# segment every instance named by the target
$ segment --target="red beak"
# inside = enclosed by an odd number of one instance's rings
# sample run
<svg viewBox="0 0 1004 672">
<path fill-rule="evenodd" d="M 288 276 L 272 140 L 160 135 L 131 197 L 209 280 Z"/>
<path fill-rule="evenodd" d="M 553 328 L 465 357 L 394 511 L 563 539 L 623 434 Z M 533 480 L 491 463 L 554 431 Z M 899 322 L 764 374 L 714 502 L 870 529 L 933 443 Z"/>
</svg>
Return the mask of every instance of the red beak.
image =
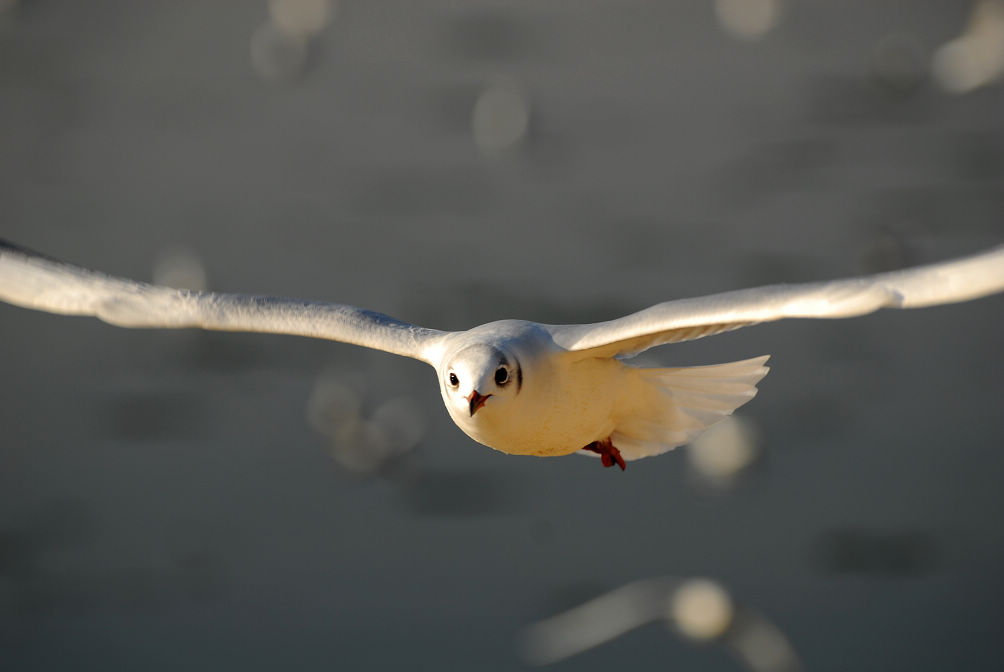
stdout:
<svg viewBox="0 0 1004 672">
<path fill-rule="evenodd" d="M 465 399 L 469 402 L 469 408 L 470 416 L 473 416 L 485 403 L 488 397 L 493 396 L 490 394 L 486 395 L 482 395 L 474 389 Z"/>
</svg>

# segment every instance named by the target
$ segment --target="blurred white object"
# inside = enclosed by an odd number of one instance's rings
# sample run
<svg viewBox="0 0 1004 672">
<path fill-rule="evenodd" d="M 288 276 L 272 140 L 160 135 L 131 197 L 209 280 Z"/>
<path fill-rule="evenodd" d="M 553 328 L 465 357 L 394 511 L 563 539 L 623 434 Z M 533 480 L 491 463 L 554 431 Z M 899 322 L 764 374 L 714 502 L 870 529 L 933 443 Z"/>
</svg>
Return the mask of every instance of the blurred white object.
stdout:
<svg viewBox="0 0 1004 672">
<path fill-rule="evenodd" d="M 754 610 L 737 606 L 722 585 L 708 579 L 698 578 L 683 580 L 664 577 L 630 583 L 572 609 L 532 625 L 525 630 L 519 642 L 521 655 L 529 664 L 540 665 L 554 663 L 611 640 L 635 628 L 657 621 L 664 621 L 688 639 L 699 642 L 719 642 L 734 652 L 744 665 L 755 672 L 795 672 L 802 667 L 797 655 L 781 631 Z"/>
<path fill-rule="evenodd" d="M 994 82 L 1004 75 L 1004 0 L 980 0 L 975 6 L 966 31 L 962 35 L 941 46 L 934 55 L 932 63 L 932 74 L 941 87 L 951 93 L 965 93 Z"/>
<path fill-rule="evenodd" d="M 527 131 L 530 115 L 530 105 L 528 96 L 523 86 L 514 80 L 506 78 L 498 81 L 488 87 L 479 95 L 473 110 L 472 127 L 475 143 L 481 151 L 487 154 L 494 154 L 515 146 L 522 141 Z"/>
<path fill-rule="evenodd" d="M 253 34 L 251 40 L 251 59 L 256 72 L 264 79 L 275 82 L 290 80 L 301 74 L 307 65 L 311 41 L 327 28 L 337 15 L 337 3 L 333 0 L 268 0 L 269 17 Z"/>
<path fill-rule="evenodd" d="M 704 433 L 696 438 L 689 447 L 687 453 L 691 467 L 698 476 L 714 485 L 721 486 L 727 485 L 757 460 L 760 454 L 758 437 L 759 433 L 751 421 L 733 415 L 712 426 Z"/>
<path fill-rule="evenodd" d="M 185 289 L 193 291 L 203 291 L 207 289 L 207 275 L 203 263 L 193 250 L 182 247 L 170 247 L 160 251 L 155 259 L 152 276 L 153 283 L 179 289 Z"/>
<path fill-rule="evenodd" d="M 269 0 L 269 12 L 271 21 L 279 31 L 290 37 L 297 38 L 310 38 L 320 33 L 329 25 L 336 15 L 337 6 L 333 0 Z"/>
<path fill-rule="evenodd" d="M 327 437 L 334 457 L 344 467 L 363 474 L 375 473 L 392 461 L 410 451 L 418 445 L 425 433 L 424 420 L 413 401 L 404 398 L 392 399 L 380 405 L 367 417 L 363 411 L 363 393 L 344 378 L 325 373 L 320 376 L 308 401 L 307 413 L 310 424 L 319 433 Z"/>
<path fill-rule="evenodd" d="M 777 25 L 781 12 L 781 0 L 715 0 L 715 10 L 717 18 L 721 27 L 734 37 L 747 40 L 753 40 L 760 39 Z"/>
<path fill-rule="evenodd" d="M 795 672 L 803 668 L 796 653 L 784 635 L 778 627 L 753 613 L 745 613 L 740 616 L 728 634 L 725 643 L 753 672 Z"/>
<path fill-rule="evenodd" d="M 312 427 L 319 432 L 328 436 L 336 437 L 347 427 L 359 422 L 361 416 L 362 402 L 361 396 L 354 388 L 332 373 L 325 372 L 318 377 L 311 395 L 308 400 L 308 419 Z"/>
<path fill-rule="evenodd" d="M 687 581 L 676 590 L 670 600 L 669 614 L 678 630 L 687 637 L 698 640 L 709 640 L 721 636 L 728 628 L 733 620 L 734 612 L 732 601 L 725 589 L 718 584 L 707 579 L 693 579 Z"/>
<path fill-rule="evenodd" d="M 528 662 L 538 665 L 549 664 L 577 654 L 613 639 L 631 630 L 664 617 L 666 610 L 666 595 L 681 582 L 670 578 L 657 578 L 630 583 L 563 613 L 530 626 L 523 634 L 520 644 L 521 653 Z"/>
<path fill-rule="evenodd" d="M 376 408 L 372 413 L 371 420 L 380 430 L 386 445 L 386 452 L 396 455 L 404 453 L 416 447 L 425 434 L 424 418 L 417 406 L 411 399 L 402 397 L 388 400 Z"/>
</svg>

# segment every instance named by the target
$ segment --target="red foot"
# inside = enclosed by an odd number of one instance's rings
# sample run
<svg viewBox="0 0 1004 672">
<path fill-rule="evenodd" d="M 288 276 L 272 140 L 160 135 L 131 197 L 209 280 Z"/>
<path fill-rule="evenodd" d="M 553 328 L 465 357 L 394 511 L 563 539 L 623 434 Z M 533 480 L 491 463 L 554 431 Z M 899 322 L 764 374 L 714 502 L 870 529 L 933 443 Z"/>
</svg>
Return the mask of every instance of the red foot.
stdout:
<svg viewBox="0 0 1004 672">
<path fill-rule="evenodd" d="M 597 453 L 600 455 L 602 463 L 604 467 L 611 467 L 616 463 L 622 471 L 626 469 L 626 464 L 620 452 L 612 443 L 609 438 L 601 441 L 596 441 L 586 446 L 581 449 Z"/>
</svg>

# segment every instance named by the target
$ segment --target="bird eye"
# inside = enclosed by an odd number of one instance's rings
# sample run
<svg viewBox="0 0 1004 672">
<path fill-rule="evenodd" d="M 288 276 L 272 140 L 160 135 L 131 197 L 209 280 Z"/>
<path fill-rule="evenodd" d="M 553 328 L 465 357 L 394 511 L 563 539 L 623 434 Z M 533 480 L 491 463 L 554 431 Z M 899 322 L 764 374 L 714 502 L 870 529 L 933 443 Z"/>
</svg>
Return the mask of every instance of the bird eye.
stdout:
<svg viewBox="0 0 1004 672">
<path fill-rule="evenodd" d="M 454 372 L 450 372 L 448 378 L 449 384 L 453 387 L 457 387 L 460 383 L 458 376 Z"/>
<path fill-rule="evenodd" d="M 495 371 L 494 378 L 496 384 L 501 386 L 508 382 L 509 378 L 509 372 L 506 367 L 502 366 Z"/>
</svg>

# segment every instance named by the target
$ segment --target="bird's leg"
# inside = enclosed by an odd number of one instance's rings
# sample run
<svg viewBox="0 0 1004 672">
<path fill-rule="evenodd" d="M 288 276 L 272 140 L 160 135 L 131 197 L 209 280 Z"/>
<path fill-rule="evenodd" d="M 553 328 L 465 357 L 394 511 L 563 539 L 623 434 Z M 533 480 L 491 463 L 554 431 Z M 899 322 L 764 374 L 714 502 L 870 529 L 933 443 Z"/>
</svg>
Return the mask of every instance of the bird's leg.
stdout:
<svg viewBox="0 0 1004 672">
<path fill-rule="evenodd" d="M 622 471 L 626 469 L 626 464 L 620 452 L 612 443 L 609 437 L 606 439 L 593 442 L 582 449 L 597 453 L 600 455 L 602 463 L 604 467 L 611 467 L 616 463 Z"/>
</svg>

